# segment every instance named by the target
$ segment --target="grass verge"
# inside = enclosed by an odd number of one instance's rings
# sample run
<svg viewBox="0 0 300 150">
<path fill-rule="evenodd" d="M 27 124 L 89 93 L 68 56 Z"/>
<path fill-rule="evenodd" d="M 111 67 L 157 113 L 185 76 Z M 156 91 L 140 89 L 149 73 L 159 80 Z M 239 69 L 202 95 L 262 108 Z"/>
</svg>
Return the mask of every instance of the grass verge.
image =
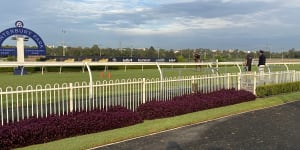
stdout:
<svg viewBox="0 0 300 150">
<path fill-rule="evenodd" d="M 120 141 L 145 135 L 162 131 L 174 128 L 202 122 L 226 116 L 236 114 L 253 110 L 265 108 L 299 100 L 300 93 L 293 93 L 280 95 L 264 98 L 258 98 L 254 101 L 247 102 L 229 106 L 206 110 L 174 117 L 167 118 L 163 119 L 151 120 L 147 120 L 143 123 L 132 126 L 103 132 L 68 138 L 52 142 L 25 147 L 20 149 L 33 150 L 37 149 L 50 150 L 54 149 L 59 150 L 69 150 L 84 149 L 91 148 L 97 146 Z"/>
<path fill-rule="evenodd" d="M 47 84 L 53 85 L 57 83 L 58 84 L 68 83 L 83 82 L 89 82 L 89 75 L 87 71 L 83 72 L 82 73 L 81 68 L 77 68 L 77 71 L 72 72 L 64 71 L 60 73 L 58 72 L 44 72 L 44 74 L 37 72 L 29 73 L 23 76 L 15 75 L 11 72 L 1 72 L 1 66 L 0 68 L 0 73 L 1 77 L 0 82 L 0 87 L 4 92 L 7 86 L 11 86 L 14 90 L 18 86 L 26 87 L 26 86 L 30 85 L 34 87 L 37 85 L 42 85 L 43 88 Z M 120 80 L 124 79 L 143 78 L 149 79 L 156 78 L 161 78 L 158 70 L 155 65 L 155 69 L 131 69 L 128 66 L 126 70 L 122 69 L 115 70 L 109 69 L 105 72 L 98 70 L 92 70 L 92 78 L 94 82 L 98 81 L 109 80 L 115 80 L 119 79 Z M 165 66 L 161 66 L 164 77 L 181 77 L 195 75 L 205 75 L 211 73 L 211 69 L 207 68 L 201 68 L 201 71 L 195 69 L 194 67 L 190 68 L 166 68 Z M 238 71 L 236 66 L 232 66 L 226 67 L 219 67 L 219 73 L 234 73 Z M 110 79 L 108 76 L 108 71 L 110 74 Z"/>
</svg>

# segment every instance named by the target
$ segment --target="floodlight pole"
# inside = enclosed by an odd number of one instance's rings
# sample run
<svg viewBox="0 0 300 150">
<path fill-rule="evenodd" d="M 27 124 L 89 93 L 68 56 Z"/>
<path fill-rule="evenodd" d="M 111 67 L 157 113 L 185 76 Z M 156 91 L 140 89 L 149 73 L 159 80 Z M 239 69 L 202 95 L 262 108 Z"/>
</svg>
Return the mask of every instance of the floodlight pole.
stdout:
<svg viewBox="0 0 300 150">
<path fill-rule="evenodd" d="M 62 28 L 63 37 L 62 48 L 63 52 L 63 56 L 65 56 L 65 34 L 67 32 L 63 29 Z"/>
<path fill-rule="evenodd" d="M 131 45 L 131 54 L 130 55 L 132 59 L 133 53 L 133 49 Z"/>
<path fill-rule="evenodd" d="M 102 55 L 101 48 L 101 44 L 99 44 L 99 54 L 100 58 Z"/>
</svg>

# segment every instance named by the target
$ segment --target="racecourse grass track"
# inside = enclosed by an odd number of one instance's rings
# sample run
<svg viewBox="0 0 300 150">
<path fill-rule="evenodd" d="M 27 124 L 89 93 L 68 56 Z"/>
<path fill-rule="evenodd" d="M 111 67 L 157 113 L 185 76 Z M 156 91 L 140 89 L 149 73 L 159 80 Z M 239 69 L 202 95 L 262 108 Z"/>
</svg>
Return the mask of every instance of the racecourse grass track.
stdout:
<svg viewBox="0 0 300 150">
<path fill-rule="evenodd" d="M 89 74 L 85 69 L 84 73 L 81 68 L 76 68 L 71 71 L 53 72 L 44 72 L 44 75 L 40 72 L 30 72 L 27 74 L 22 76 L 18 75 L 15 75 L 11 72 L 0 72 L 0 87 L 4 91 L 6 87 L 11 86 L 14 90 L 18 86 L 26 87 L 28 84 L 34 87 L 37 85 L 41 85 L 43 86 L 47 84 L 53 85 L 56 83 L 60 84 L 66 83 L 85 82 L 89 83 Z M 111 80 L 115 80 L 119 79 L 120 80 L 124 79 L 143 78 L 149 79 L 156 78 L 160 78 L 160 74 L 157 68 L 149 69 L 139 69 L 127 67 L 128 68 L 113 69 L 109 69 L 105 71 L 103 70 L 92 70 L 92 79 L 95 83 L 96 81 Z M 163 77 L 178 77 L 196 75 L 211 74 L 213 70 L 205 67 L 199 68 L 172 68 L 162 67 Z M 238 72 L 238 69 L 235 65 L 230 67 L 219 67 L 218 71 L 221 73 L 230 72 Z"/>
<path fill-rule="evenodd" d="M 14 89 L 18 86 L 26 87 L 26 86 L 30 85 L 34 87 L 37 85 L 45 86 L 46 84 L 50 84 L 51 86 L 55 84 L 72 83 L 78 82 L 80 83 L 85 82 L 89 83 L 89 74 L 86 69 L 83 73 L 82 68 L 73 68 L 70 70 L 63 68 L 60 74 L 59 69 L 50 72 L 46 71 L 42 74 L 41 71 L 34 71 L 22 76 L 18 75 L 13 75 L 13 72 L 9 72 L 1 71 L 8 68 L 0 68 L 0 87 L 3 91 L 9 86 Z M 92 69 L 92 78 L 93 82 L 107 80 L 117 80 L 139 78 L 144 78 L 149 79 L 156 78 L 160 78 L 160 74 L 157 68 L 154 67 L 146 69 L 142 69 L 139 65 L 139 67 L 126 67 L 121 67 L 117 69 L 111 69 L 108 67 L 107 71 L 96 69 Z M 209 68 L 205 66 L 201 66 L 201 68 L 191 67 L 185 67 L 177 68 L 175 67 L 161 66 L 163 77 L 179 77 L 197 75 L 203 75 L 215 73 L 223 74 L 230 73 L 235 73 L 239 72 L 238 66 L 224 66 Z M 286 69 L 284 65 L 273 65 L 269 67 L 271 71 L 285 71 Z M 288 65 L 289 70 L 300 70 L 300 65 Z M 257 71 L 257 65 L 252 65 L 252 71 Z M 268 71 L 267 69 L 264 71 Z"/>
</svg>

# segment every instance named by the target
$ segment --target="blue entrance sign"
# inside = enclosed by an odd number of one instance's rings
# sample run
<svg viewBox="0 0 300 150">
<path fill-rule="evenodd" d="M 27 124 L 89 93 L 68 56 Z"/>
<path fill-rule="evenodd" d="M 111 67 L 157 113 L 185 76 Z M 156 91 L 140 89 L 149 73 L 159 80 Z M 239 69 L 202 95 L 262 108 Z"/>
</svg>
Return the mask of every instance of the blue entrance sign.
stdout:
<svg viewBox="0 0 300 150">
<path fill-rule="evenodd" d="M 37 49 L 24 49 L 25 53 L 24 51 L 25 56 L 32 55 L 46 55 L 46 47 L 42 39 L 38 34 L 31 30 L 26 28 L 22 28 L 23 24 L 17 23 L 16 24 L 17 27 L 11 28 L 5 30 L 0 33 L 0 56 L 8 56 L 15 55 L 17 54 L 16 50 L 17 52 L 16 48 L 6 48 L 2 47 L 3 42 L 8 38 L 15 35 L 15 36 L 19 36 L 22 35 L 31 38 L 37 45 Z"/>
<path fill-rule="evenodd" d="M 43 49 L 25 49 L 25 51 L 24 55 L 27 56 L 32 55 L 36 55 L 40 56 L 41 55 L 45 55 L 45 50 Z"/>
<path fill-rule="evenodd" d="M 17 51 L 16 48 L 0 48 L 0 56 L 16 56 L 17 55 Z"/>
</svg>

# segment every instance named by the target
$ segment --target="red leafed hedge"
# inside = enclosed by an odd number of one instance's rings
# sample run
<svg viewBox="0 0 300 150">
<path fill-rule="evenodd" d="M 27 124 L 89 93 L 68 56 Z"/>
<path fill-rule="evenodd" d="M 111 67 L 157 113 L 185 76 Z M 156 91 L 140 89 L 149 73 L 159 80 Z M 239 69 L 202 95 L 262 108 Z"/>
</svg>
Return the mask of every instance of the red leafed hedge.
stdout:
<svg viewBox="0 0 300 150">
<path fill-rule="evenodd" d="M 8 124 L 0 127 L 0 150 L 5 149 L 9 149 L 47 142 L 59 139 L 80 135 L 103 131 L 123 127 L 132 125 L 143 122 L 143 119 L 154 119 L 174 116 L 206 109 L 229 105 L 243 102 L 253 100 L 257 97 L 251 93 L 243 90 L 239 91 L 232 89 L 228 90 L 221 90 L 207 94 L 199 93 L 175 97 L 169 101 L 153 101 L 143 104 L 138 107 L 136 113 L 123 107 L 118 106 L 110 107 L 107 111 L 97 110 L 86 112 L 76 112 L 61 116 L 53 115 L 46 118 L 32 118 L 20 121 L 20 122 Z"/>
<path fill-rule="evenodd" d="M 196 93 L 194 94 L 175 97 L 169 101 L 151 101 L 141 105 L 137 108 L 137 112 L 145 119 L 153 119 L 169 117 L 198 111 L 206 109 L 219 107 L 229 105 L 235 104 L 257 99 L 255 98 L 257 97 L 250 92 L 243 90 L 238 91 L 234 89 L 224 90 L 226 89 L 206 94 L 200 93 Z"/>
<path fill-rule="evenodd" d="M 6 125 L 0 128 L 0 149 L 8 149 L 41 143 L 43 143 L 55 140 L 73 136 L 80 135 L 102 131 L 123 127 L 132 125 L 143 122 L 142 118 L 138 114 L 131 111 L 125 108 L 118 106 L 110 108 L 107 112 L 99 110 L 92 111 L 86 112 L 77 112 L 71 113 L 67 115 L 61 116 L 54 115 L 46 118 L 32 118 L 24 120 L 19 122 Z"/>
</svg>

